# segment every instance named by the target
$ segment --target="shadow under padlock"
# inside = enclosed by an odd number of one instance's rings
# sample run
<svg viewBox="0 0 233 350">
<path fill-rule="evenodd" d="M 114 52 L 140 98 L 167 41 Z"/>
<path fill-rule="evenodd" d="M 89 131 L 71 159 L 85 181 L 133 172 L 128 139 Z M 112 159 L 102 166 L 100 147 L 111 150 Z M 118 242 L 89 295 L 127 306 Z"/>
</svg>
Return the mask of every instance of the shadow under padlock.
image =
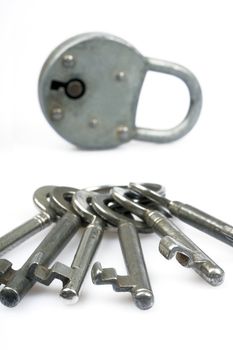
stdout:
<svg viewBox="0 0 233 350">
<path fill-rule="evenodd" d="M 88 33 L 79 35 L 64 42 L 52 52 L 43 66 L 39 81 L 39 96 L 41 107 L 46 118 L 52 127 L 66 140 L 82 148 L 89 149 L 103 149 L 115 147 L 132 139 L 161 143 L 171 142 L 180 138 L 189 132 L 198 120 L 202 104 L 202 95 L 200 85 L 196 78 L 189 70 L 182 66 L 174 63 L 142 56 L 137 50 L 124 40 L 105 33 Z M 148 71 L 153 71 L 178 77 L 186 84 L 190 95 L 190 103 L 188 112 L 183 121 L 173 128 L 165 130 L 159 130 L 136 127 L 136 114 L 138 102 L 143 82 Z"/>
</svg>

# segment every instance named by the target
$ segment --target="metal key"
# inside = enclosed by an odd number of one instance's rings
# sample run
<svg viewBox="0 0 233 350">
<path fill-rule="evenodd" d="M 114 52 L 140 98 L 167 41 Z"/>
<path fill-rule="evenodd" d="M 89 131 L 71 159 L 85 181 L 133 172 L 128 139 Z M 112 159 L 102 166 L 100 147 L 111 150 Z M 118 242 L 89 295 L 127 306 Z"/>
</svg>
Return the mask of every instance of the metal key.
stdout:
<svg viewBox="0 0 233 350">
<path fill-rule="evenodd" d="M 112 192 L 114 199 L 138 216 L 142 218 L 147 223 L 149 227 L 153 228 L 157 234 L 161 237 L 159 248 L 160 252 L 165 258 L 170 259 L 175 256 L 179 263 L 183 266 L 192 268 L 197 273 L 206 281 L 210 284 L 214 286 L 221 284 L 224 278 L 224 271 L 211 259 L 194 243 L 173 223 L 164 216 L 163 214 L 156 210 L 151 210 L 143 206 L 139 203 L 135 203 L 127 197 L 128 190 L 120 188 L 114 188 Z"/>
<path fill-rule="evenodd" d="M 102 268 L 100 262 L 95 263 L 92 269 L 92 280 L 94 284 L 111 284 L 114 290 L 118 292 L 130 292 L 134 302 L 139 309 L 147 309 L 153 306 L 154 298 L 149 279 L 138 234 L 134 222 L 134 220 L 127 217 L 114 211 L 105 204 L 108 201 L 112 200 L 110 196 L 102 195 L 99 194 L 92 197 L 92 204 L 95 210 L 101 217 L 114 225 L 118 226 L 118 235 L 128 274 L 129 275 L 123 276 L 117 275 L 115 268 Z"/>
<path fill-rule="evenodd" d="M 10 249 L 17 246 L 24 241 L 29 238 L 36 233 L 42 230 L 46 227 L 50 225 L 53 221 L 57 220 L 57 215 L 55 211 L 51 208 L 50 204 L 50 200 L 51 192 L 54 188 L 54 186 L 45 186 L 36 190 L 33 197 L 34 202 L 41 211 L 41 212 L 31 219 L 17 228 L 8 233 L 0 238 L 0 251 L 2 254 Z M 6 284 L 12 274 L 12 268 L 11 270 L 12 263 L 4 259 L 0 259 L 0 283 Z"/>
<path fill-rule="evenodd" d="M 63 287 L 59 295 L 72 303 L 78 302 L 81 287 L 93 257 L 101 240 L 105 224 L 101 218 L 97 217 L 95 213 L 92 210 L 89 204 L 89 199 L 92 194 L 92 192 L 84 191 L 79 191 L 73 194 L 73 205 L 75 209 L 86 221 L 90 223 L 85 229 L 72 263 L 70 267 L 59 262 L 57 262 L 49 269 L 37 264 L 37 261 L 31 267 L 31 273 L 33 273 L 36 280 L 48 286 L 55 278 L 60 279 L 63 283 Z M 61 191 L 55 190 L 53 193 L 53 200 L 62 200 Z M 103 186 L 105 187 L 95 188 L 95 190 L 109 190 L 110 186 Z"/>
<path fill-rule="evenodd" d="M 190 205 L 177 201 L 172 201 L 166 198 L 161 196 L 152 189 L 148 187 L 148 184 L 139 184 L 131 183 L 130 186 L 132 189 L 160 205 L 169 210 L 171 214 L 188 224 L 212 236 L 217 239 L 222 241 L 227 244 L 233 246 L 233 227 L 230 225 Z"/>
<path fill-rule="evenodd" d="M 2 255 L 7 251 L 17 246 L 26 240 L 50 225 L 52 222 L 56 221 L 56 215 L 55 211 L 51 207 L 49 201 L 49 195 L 54 188 L 54 186 L 45 186 L 40 188 L 35 192 L 33 197 L 34 201 L 41 210 L 41 212 L 23 224 L 1 237 L 0 238 L 0 255 Z"/>
<path fill-rule="evenodd" d="M 46 267 L 54 260 L 73 236 L 79 227 L 81 222 L 79 217 L 71 211 L 69 206 L 66 206 L 67 211 L 43 240 L 40 244 L 19 270 L 15 271 L 10 267 L 3 277 L 3 282 L 5 286 L 0 293 L 0 300 L 5 306 L 12 307 L 17 305 L 36 282 L 30 273 L 31 266 L 36 262 Z M 61 212 L 65 211 L 63 206 Z M 56 213 L 60 215 L 60 212 Z M 52 203 L 51 198 L 50 201 Z"/>
</svg>

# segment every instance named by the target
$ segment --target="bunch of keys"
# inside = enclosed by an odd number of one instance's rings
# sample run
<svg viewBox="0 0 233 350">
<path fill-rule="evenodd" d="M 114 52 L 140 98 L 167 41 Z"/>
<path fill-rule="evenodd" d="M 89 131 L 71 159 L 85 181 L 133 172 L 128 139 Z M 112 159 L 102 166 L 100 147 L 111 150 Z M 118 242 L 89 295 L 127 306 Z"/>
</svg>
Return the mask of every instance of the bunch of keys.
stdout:
<svg viewBox="0 0 233 350">
<path fill-rule="evenodd" d="M 173 223 L 173 216 L 202 231 L 228 244 L 233 246 L 233 227 L 189 205 L 176 201 L 170 201 L 165 195 L 165 189 L 159 184 L 136 184 L 132 183 L 128 186 L 99 186 L 80 190 L 68 187 L 45 186 L 36 190 L 33 199 L 40 211 L 36 216 L 12 231 L 0 237 L 0 254 L 17 246 L 22 242 L 45 228 L 53 224 L 53 226 L 46 236 L 19 270 L 14 270 L 10 261 L 5 259 L 0 259 L 0 282 L 3 286 L 0 292 L 0 302 L 6 306 L 13 307 L 20 302 L 36 282 L 49 286 L 55 278 L 61 280 L 62 284 L 60 296 L 68 302 L 75 303 L 80 299 L 80 291 L 95 254 L 103 236 L 113 227 L 117 228 L 116 235 L 119 240 L 127 271 L 127 275 L 118 275 L 116 269 L 102 267 L 101 262 L 94 262 L 91 271 L 92 282 L 97 285 L 110 284 L 116 292 L 131 292 L 133 303 L 142 310 L 150 309 L 155 301 L 142 250 L 139 233 L 146 234 L 154 233 L 160 237 L 159 251 L 167 260 L 175 257 L 182 266 L 193 269 L 203 280 L 213 286 L 220 285 L 224 279 L 224 270 L 204 252 Z M 82 229 L 81 238 L 74 257 L 70 267 L 55 259 L 79 230 Z"/>
</svg>

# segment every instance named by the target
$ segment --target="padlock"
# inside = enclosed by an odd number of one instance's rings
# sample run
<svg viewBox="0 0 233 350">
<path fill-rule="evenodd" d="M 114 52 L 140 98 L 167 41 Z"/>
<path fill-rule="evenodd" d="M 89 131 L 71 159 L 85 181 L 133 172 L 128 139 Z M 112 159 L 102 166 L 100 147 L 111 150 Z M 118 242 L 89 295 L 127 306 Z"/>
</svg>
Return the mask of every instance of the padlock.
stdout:
<svg viewBox="0 0 233 350">
<path fill-rule="evenodd" d="M 187 69 L 180 65 L 162 60 L 144 57 L 132 46 L 124 40 L 105 33 L 89 33 L 79 35 L 64 42 L 53 51 L 43 66 L 39 81 L 39 99 L 44 115 L 50 124 L 63 138 L 79 147 L 89 149 L 102 149 L 115 147 L 132 139 L 162 143 L 170 142 L 180 138 L 189 132 L 198 120 L 202 104 L 202 95 L 199 83 L 195 76 Z M 137 106 L 143 82 L 148 71 L 163 73 L 178 77 L 187 85 L 190 96 L 190 104 L 188 112 L 183 121 L 173 128 L 165 130 L 157 130 L 137 127 L 135 122 Z"/>
</svg>

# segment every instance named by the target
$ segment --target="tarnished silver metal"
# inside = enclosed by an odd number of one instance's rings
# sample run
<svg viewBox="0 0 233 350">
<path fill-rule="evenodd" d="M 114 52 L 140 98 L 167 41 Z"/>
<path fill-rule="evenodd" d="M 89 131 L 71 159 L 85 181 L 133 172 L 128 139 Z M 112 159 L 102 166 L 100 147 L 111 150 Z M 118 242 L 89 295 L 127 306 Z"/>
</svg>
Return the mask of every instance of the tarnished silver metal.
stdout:
<svg viewBox="0 0 233 350">
<path fill-rule="evenodd" d="M 0 293 L 0 301 L 5 305 L 9 307 L 13 307 L 17 305 L 36 282 L 31 271 L 33 264 L 40 264 L 46 268 L 58 255 L 73 236 L 80 226 L 81 222 L 79 217 L 73 213 L 73 210 L 70 210 L 69 204 L 65 205 L 65 199 L 61 205 L 61 211 L 54 208 L 57 216 L 63 213 L 66 207 L 67 212 L 61 217 L 53 228 L 42 241 L 20 269 L 16 271 L 12 269 L 10 262 L 0 260 L 0 268 L 6 269 L 0 278 L 1 283 L 5 284 L 5 286 Z M 52 195 L 51 193 L 49 202 L 52 206 Z M 59 189 L 61 188 L 54 188 L 54 191 Z"/>
<path fill-rule="evenodd" d="M 172 201 L 160 195 L 151 188 L 148 187 L 148 184 L 139 184 L 131 183 L 130 187 L 135 191 L 146 197 L 170 211 L 171 214 L 188 224 L 222 241 L 227 244 L 233 246 L 233 227 L 230 225 L 190 205 L 177 201 Z"/>
<path fill-rule="evenodd" d="M 186 68 L 175 63 L 144 57 L 132 45 L 117 37 L 104 33 L 88 33 L 79 35 L 64 42 L 53 51 L 43 66 L 39 81 L 39 98 L 42 110 L 50 125 L 66 140 L 80 147 L 90 149 L 101 149 L 115 147 L 132 139 L 163 143 L 173 141 L 187 134 L 193 127 L 198 119 L 202 104 L 202 95 L 200 86 L 195 76 Z M 152 71 L 172 75 L 182 80 L 188 88 L 190 96 L 190 105 L 187 115 L 181 123 L 169 130 L 155 130 L 136 127 L 136 113 L 139 96 L 147 71 Z"/>
<path fill-rule="evenodd" d="M 170 259 L 176 256 L 177 261 L 183 266 L 192 268 L 197 273 L 206 281 L 210 284 L 214 286 L 221 284 L 224 278 L 224 271 L 210 258 L 194 243 L 171 221 L 166 218 L 162 213 L 156 210 L 151 210 L 140 204 L 132 201 L 127 194 L 131 191 L 121 188 L 113 188 L 112 193 L 114 199 L 145 221 L 149 227 L 153 228 L 156 233 L 161 237 L 159 248 L 160 252 L 166 259 Z"/>
<path fill-rule="evenodd" d="M 35 283 L 35 279 L 30 278 L 30 271 L 31 265 L 36 262 L 42 264 L 47 267 L 56 257 L 63 249 L 65 246 L 73 236 L 76 231 L 80 221 L 78 217 L 76 217 L 76 223 L 73 219 L 73 214 L 69 213 L 69 215 L 63 216 L 56 224 L 24 264 L 18 271 L 8 270 L 8 274 L 5 274 L 5 278 L 8 278 L 3 282 L 5 286 L 0 293 L 0 300 L 5 306 L 12 307 L 16 306 L 22 299 Z M 71 220 L 73 225 L 69 224 Z"/>
<path fill-rule="evenodd" d="M 78 301 L 80 294 L 80 290 L 93 257 L 101 240 L 105 224 L 101 218 L 97 217 L 90 206 L 89 201 L 90 196 L 96 192 L 90 192 L 82 190 L 83 191 L 77 191 L 73 193 L 73 207 L 89 224 L 84 231 L 72 263 L 70 267 L 59 262 L 56 262 L 51 268 L 47 268 L 35 261 L 31 266 L 30 272 L 38 282 L 48 285 L 55 279 L 60 279 L 63 283 L 63 287 L 60 293 L 60 296 L 70 303 L 74 303 Z M 64 201 L 64 195 L 62 195 L 60 190 L 59 190 L 53 192 L 53 199 L 57 204 Z M 95 187 L 95 190 L 104 191 L 108 191 L 112 187 L 106 186 Z M 74 192 L 70 188 L 69 193 Z"/>
<path fill-rule="evenodd" d="M 105 284 L 111 284 L 114 290 L 118 292 L 130 292 L 134 302 L 139 309 L 148 309 L 153 306 L 154 298 L 149 279 L 140 242 L 136 227 L 134 224 L 134 220 L 116 212 L 106 206 L 105 201 L 106 196 L 104 196 L 99 194 L 92 197 L 92 205 L 96 212 L 104 219 L 114 225 L 118 226 L 118 235 L 128 274 L 129 275 L 123 276 L 117 275 L 115 268 L 102 268 L 101 262 L 97 262 L 93 265 L 92 272 L 92 279 L 93 283 L 98 285 Z"/>
<path fill-rule="evenodd" d="M 138 218 L 139 219 L 133 218 L 125 209 L 123 205 L 120 209 L 118 203 L 114 201 L 111 194 L 104 193 L 102 194 L 98 194 L 98 198 L 95 198 L 95 202 L 92 206 L 96 209 L 98 206 L 97 213 L 104 218 L 107 212 L 111 220 L 106 221 L 110 221 L 112 225 L 117 226 L 120 221 L 125 221 L 127 213 L 127 221 L 132 223 L 137 229 L 141 233 L 150 233 L 154 231 L 146 224 Z M 131 194 L 131 199 L 136 203 L 140 202 L 146 205 L 150 204 L 146 198 L 141 196 L 134 192 L 130 192 Z M 165 189 L 163 186 L 156 184 L 148 184 L 153 190 L 158 192 L 161 196 L 165 196 Z M 161 208 L 157 205 L 152 208 Z M 120 187 L 125 189 L 128 187 Z"/>
<path fill-rule="evenodd" d="M 52 209 L 49 202 L 49 196 L 54 187 L 55 186 L 45 186 L 36 190 L 34 194 L 34 201 L 41 210 L 41 212 L 23 224 L 1 237 L 0 238 L 0 255 L 2 255 L 7 251 L 17 246 L 26 240 L 42 230 L 48 226 L 54 221 L 56 220 L 56 213 Z"/>
</svg>

